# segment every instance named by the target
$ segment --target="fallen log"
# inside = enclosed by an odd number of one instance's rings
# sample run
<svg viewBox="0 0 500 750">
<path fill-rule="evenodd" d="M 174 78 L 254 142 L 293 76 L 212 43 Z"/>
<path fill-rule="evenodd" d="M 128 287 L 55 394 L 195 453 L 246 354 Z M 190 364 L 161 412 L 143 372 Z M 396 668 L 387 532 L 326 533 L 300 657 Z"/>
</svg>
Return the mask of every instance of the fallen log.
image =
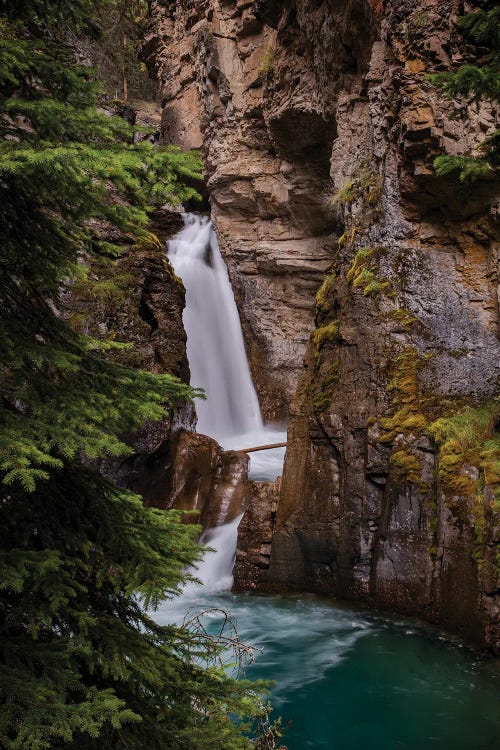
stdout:
<svg viewBox="0 0 500 750">
<path fill-rule="evenodd" d="M 282 442 L 253 447 L 241 449 L 239 449 L 235 452 L 240 452 L 247 453 L 254 452 L 271 449 L 282 447 L 286 447 L 288 442 L 284 441 L 286 442 Z"/>
</svg>

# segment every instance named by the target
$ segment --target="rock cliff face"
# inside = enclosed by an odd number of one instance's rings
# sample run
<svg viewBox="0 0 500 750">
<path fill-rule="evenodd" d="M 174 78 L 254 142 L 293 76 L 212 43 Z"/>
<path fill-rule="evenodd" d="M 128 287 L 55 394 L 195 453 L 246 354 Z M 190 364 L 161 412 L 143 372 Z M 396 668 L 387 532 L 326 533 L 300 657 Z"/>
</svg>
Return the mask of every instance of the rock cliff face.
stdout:
<svg viewBox="0 0 500 750">
<path fill-rule="evenodd" d="M 168 507 L 192 512 L 186 516 L 186 521 L 199 523 L 205 528 L 211 528 L 233 521 L 247 506 L 247 497 L 251 484 L 248 480 L 248 455 L 234 451 L 223 451 L 216 441 L 208 436 L 180 429 L 172 438 L 172 450 L 173 460 L 169 483 L 166 488 L 168 492 Z"/>
<path fill-rule="evenodd" d="M 335 126 L 330 112 L 322 111 L 311 89 L 312 78 L 286 69 L 281 93 L 272 94 L 278 44 L 276 30 L 267 26 L 252 10 L 252 2 L 186 2 L 164 5 L 153 2 L 153 32 L 145 47 L 151 66 L 162 83 L 164 140 L 186 147 L 203 147 L 212 211 L 222 252 L 226 260 L 239 307 L 253 373 L 265 417 L 272 419 L 285 417 L 302 367 L 302 358 L 312 324 L 315 292 L 332 257 L 331 232 L 335 217 L 326 200 L 329 182 L 329 159 Z M 290 86 L 295 78 L 297 85 L 292 93 Z M 294 52 L 287 58 L 296 62 Z"/>
<path fill-rule="evenodd" d="M 424 617 L 483 646 L 499 649 L 498 510 L 493 497 L 498 488 L 498 410 L 493 401 L 498 385 L 498 258 L 494 251 L 494 181 L 482 180 L 468 191 L 452 179 L 437 178 L 431 164 L 438 153 L 462 154 L 474 149 L 496 127 L 492 108 L 485 102 L 464 107 L 442 97 L 424 75 L 467 59 L 468 51 L 453 22 L 462 5 L 458 1 L 348 0 L 180 0 L 167 6 L 153 2 L 152 33 L 145 48 L 163 86 L 163 137 L 185 146 L 203 147 L 213 214 L 238 301 L 254 376 L 267 417 L 290 415 L 289 444 L 275 517 L 271 505 L 279 490 L 252 493 L 256 534 L 240 533 L 238 586 L 246 579 L 261 587 L 285 586 L 344 596 Z"/>
<path fill-rule="evenodd" d="M 133 345 L 131 349 L 119 350 L 109 355 L 129 365 L 142 368 L 158 374 L 170 373 L 189 383 L 189 368 L 186 353 L 186 337 L 182 322 L 185 297 L 183 285 L 175 275 L 166 257 L 164 242 L 183 226 L 180 214 L 166 210 L 159 210 L 153 217 L 151 228 L 159 240 L 132 245 L 128 237 L 117 232 L 110 234 L 109 227 L 99 224 L 92 227 L 95 240 L 105 240 L 122 246 L 122 253 L 116 263 L 94 261 L 89 268 L 88 277 L 70 286 L 64 296 L 64 313 L 75 328 L 85 334 Z M 174 454 L 170 437 L 182 426 L 193 426 L 195 415 L 191 404 L 174 409 L 161 421 L 147 424 L 138 433 L 127 438 L 127 442 L 133 449 L 133 454 L 123 459 L 111 459 L 102 463 L 101 470 L 120 484 L 142 495 L 146 504 L 166 506 L 169 502 L 168 477 Z"/>
</svg>

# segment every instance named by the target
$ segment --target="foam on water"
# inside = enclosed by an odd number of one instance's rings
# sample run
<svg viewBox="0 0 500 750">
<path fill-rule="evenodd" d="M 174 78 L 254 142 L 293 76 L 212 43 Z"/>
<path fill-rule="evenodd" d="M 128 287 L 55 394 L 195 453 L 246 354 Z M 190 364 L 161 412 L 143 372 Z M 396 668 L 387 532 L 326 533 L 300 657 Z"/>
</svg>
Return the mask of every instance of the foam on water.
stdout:
<svg viewBox="0 0 500 750">
<path fill-rule="evenodd" d="M 189 602 L 191 610 L 219 607 L 236 617 L 239 637 L 242 641 L 262 649 L 247 672 L 248 678 L 276 680 L 271 696 L 272 703 L 287 728 L 283 742 L 289 750 L 478 750 L 497 750 L 500 733 L 500 715 L 498 711 L 499 675 L 475 655 L 416 625 L 362 612 L 330 602 L 307 597 L 294 597 L 235 595 L 225 592 L 209 594 L 200 589 L 196 601 Z M 178 602 L 166 604 L 155 616 L 161 623 L 181 622 L 188 602 L 184 601 L 184 609 Z M 222 622 L 212 615 L 213 633 L 217 632 Z"/>
</svg>

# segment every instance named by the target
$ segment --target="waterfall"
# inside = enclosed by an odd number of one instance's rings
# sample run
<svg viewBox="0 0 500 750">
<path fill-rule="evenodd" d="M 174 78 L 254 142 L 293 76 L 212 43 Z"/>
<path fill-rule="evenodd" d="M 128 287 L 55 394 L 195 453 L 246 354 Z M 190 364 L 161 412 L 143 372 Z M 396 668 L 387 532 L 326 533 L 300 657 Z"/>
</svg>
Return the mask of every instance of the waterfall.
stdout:
<svg viewBox="0 0 500 750">
<path fill-rule="evenodd" d="M 168 257 L 177 275 L 181 277 L 186 289 L 186 306 L 183 319 L 187 337 L 187 352 L 191 373 L 191 385 L 204 388 L 207 399 L 197 403 L 198 431 L 213 437 L 223 444 L 230 438 L 262 429 L 263 425 L 257 396 L 248 366 L 239 317 L 226 267 L 221 255 L 215 234 L 208 218 L 192 214 L 184 214 L 185 228 L 169 242 Z"/>
<path fill-rule="evenodd" d="M 286 430 L 282 427 L 264 426 L 256 393 L 248 365 L 239 316 L 227 271 L 210 220 L 206 217 L 187 213 L 183 215 L 184 227 L 168 244 L 168 257 L 177 275 L 182 278 L 186 291 L 186 303 L 183 320 L 187 336 L 187 353 L 191 374 L 191 385 L 203 388 L 208 398 L 197 402 L 198 432 L 214 437 L 225 449 L 235 449 L 286 441 Z M 281 473 L 284 456 L 284 447 L 251 454 L 249 477 L 258 480 L 273 480 Z"/>
<path fill-rule="evenodd" d="M 205 531 L 199 541 L 214 550 L 210 552 L 206 552 L 203 558 L 192 572 L 202 583 L 204 593 L 213 593 L 231 589 L 233 578 L 232 572 L 237 544 L 237 531 L 242 515 L 240 515 L 231 522 Z M 198 584 L 191 584 L 185 588 L 184 593 L 188 598 L 192 595 L 198 596 L 200 592 Z"/>
</svg>

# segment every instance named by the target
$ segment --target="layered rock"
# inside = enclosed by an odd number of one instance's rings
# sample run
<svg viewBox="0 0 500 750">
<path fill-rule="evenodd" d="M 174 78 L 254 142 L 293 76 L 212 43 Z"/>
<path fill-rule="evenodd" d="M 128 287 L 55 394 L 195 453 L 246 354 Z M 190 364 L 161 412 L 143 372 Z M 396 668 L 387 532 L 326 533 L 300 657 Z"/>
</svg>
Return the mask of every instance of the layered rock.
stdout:
<svg viewBox="0 0 500 750">
<path fill-rule="evenodd" d="M 302 365 L 302 358 L 312 322 L 314 294 L 331 256 L 330 232 L 335 216 L 325 201 L 329 172 L 329 155 L 334 134 L 332 118 L 326 117 L 305 79 L 293 95 L 285 82 L 286 98 L 268 95 L 277 60 L 276 32 L 252 12 L 252 2 L 193 2 L 186 0 L 167 7 L 153 2 L 153 33 L 144 46 L 150 65 L 163 84 L 163 139 L 186 148 L 203 147 L 213 217 L 239 307 L 252 370 L 264 414 L 269 420 L 285 417 Z M 294 77 L 302 78 L 299 69 Z"/>
<path fill-rule="evenodd" d="M 331 172 L 336 191 L 332 199 L 342 216 L 344 228 L 327 277 L 317 296 L 316 327 L 306 358 L 306 370 L 293 404 L 287 455 L 272 550 L 269 578 L 294 587 L 338 595 L 424 617 L 479 644 L 499 649 L 498 570 L 494 557 L 499 534 L 493 492 L 498 476 L 488 474 L 480 452 L 485 449 L 484 436 L 476 434 L 477 450 L 453 449 L 453 472 L 471 477 L 468 486 L 449 475 L 450 455 L 437 454 L 435 419 L 461 413 L 467 403 L 479 408 L 497 393 L 499 368 L 497 279 L 493 254 L 492 183 L 478 185 L 467 201 L 458 199 L 456 183 L 436 178 L 430 164 L 440 149 L 462 154 L 478 143 L 494 124 L 486 104 L 469 112 L 468 121 L 454 121 L 454 105 L 442 100 L 425 80 L 423 72 L 449 61 L 452 4 L 427 3 L 424 15 L 403 14 L 401 4 L 386 8 L 366 71 L 361 60 L 350 90 L 337 93 L 336 134 L 331 157 Z M 494 423 L 499 411 L 486 406 Z M 489 424 L 489 437 L 494 438 L 494 424 Z M 408 22 L 417 24 L 417 30 L 408 30 Z"/>
<path fill-rule="evenodd" d="M 496 125 L 489 103 L 472 103 L 465 109 L 433 88 L 425 74 L 466 60 L 469 52 L 453 23 L 462 5 L 457 0 L 428 0 L 419 8 L 409 1 L 327 0 L 179 0 L 166 11 L 156 3 L 154 33 L 147 44 L 163 84 L 163 137 L 187 147 L 203 147 L 213 212 L 240 309 L 254 376 L 267 416 L 283 416 L 300 372 L 304 371 L 291 408 L 289 443 L 276 517 L 271 521 L 274 491 L 256 490 L 254 511 L 248 511 L 240 536 L 238 585 L 286 586 L 345 596 L 424 617 L 483 646 L 498 648 L 498 587 L 495 551 L 498 541 L 496 428 L 499 413 L 491 402 L 498 388 L 498 258 L 494 253 L 494 181 L 482 180 L 467 192 L 454 178 L 437 178 L 431 163 L 436 155 L 474 153 Z M 269 568 L 267 558 L 269 533 L 273 532 Z M 463 433 L 464 420 L 474 428 Z M 311 332 L 304 364 L 301 360 Z"/>
<path fill-rule="evenodd" d="M 92 227 L 95 240 L 111 242 L 121 247 L 121 255 L 114 264 L 90 262 L 88 277 L 70 286 L 64 296 L 64 313 L 74 327 L 87 335 L 131 345 L 130 349 L 111 351 L 108 355 L 124 363 L 159 374 L 172 374 L 189 383 L 189 368 L 186 353 L 186 335 L 183 327 L 182 316 L 185 300 L 184 287 L 173 271 L 166 257 L 165 240 L 173 235 L 182 225 L 182 219 L 178 213 L 166 209 L 157 211 L 153 217 L 151 227 L 158 239 L 135 244 L 126 236 L 117 231 L 110 232 L 108 225 L 96 223 Z M 195 417 L 192 405 L 184 405 L 172 408 L 161 421 L 147 423 L 139 432 L 124 438 L 133 450 L 132 455 L 102 462 L 101 469 L 110 478 L 142 495 L 146 504 L 164 506 L 168 503 L 168 476 L 172 460 L 171 437 L 180 427 L 193 426 Z"/>
</svg>

